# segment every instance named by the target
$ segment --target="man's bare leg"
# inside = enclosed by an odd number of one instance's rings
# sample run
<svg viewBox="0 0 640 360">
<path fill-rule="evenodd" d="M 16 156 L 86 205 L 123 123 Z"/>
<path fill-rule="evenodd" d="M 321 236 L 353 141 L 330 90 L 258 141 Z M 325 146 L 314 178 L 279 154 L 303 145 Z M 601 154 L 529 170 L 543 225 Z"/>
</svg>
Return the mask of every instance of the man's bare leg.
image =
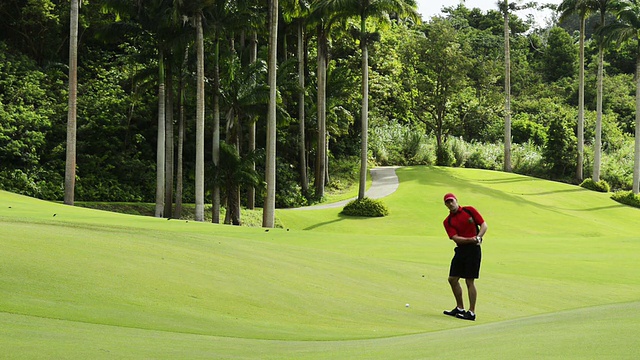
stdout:
<svg viewBox="0 0 640 360">
<path fill-rule="evenodd" d="M 462 288 L 459 283 L 459 277 L 457 277 L 449 276 L 448 281 L 451 287 L 453 294 L 455 298 L 457 307 L 461 309 L 464 309 L 463 299 L 462 292 Z"/>
<path fill-rule="evenodd" d="M 475 308 L 477 297 L 477 290 L 475 286 L 474 279 L 470 278 L 471 279 L 465 279 L 468 291 L 469 301 L 470 305 L 469 310 L 473 313 L 475 313 Z"/>
</svg>

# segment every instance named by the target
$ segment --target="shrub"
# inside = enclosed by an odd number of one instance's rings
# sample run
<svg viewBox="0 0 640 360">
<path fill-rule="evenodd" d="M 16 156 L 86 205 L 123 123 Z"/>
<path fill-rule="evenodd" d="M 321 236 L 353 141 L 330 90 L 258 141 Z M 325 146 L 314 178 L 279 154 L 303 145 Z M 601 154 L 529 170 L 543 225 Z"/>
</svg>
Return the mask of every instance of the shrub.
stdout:
<svg viewBox="0 0 640 360">
<path fill-rule="evenodd" d="M 370 128 L 369 147 L 372 157 L 376 164 L 383 165 L 418 165 L 429 164 L 429 158 L 423 150 L 425 141 L 422 131 L 415 128 L 409 125 L 404 125 L 394 121 L 375 127 Z"/>
<path fill-rule="evenodd" d="M 542 147 L 537 145 L 530 141 L 522 144 L 513 144 L 512 151 L 512 168 L 515 173 L 541 177 L 545 177 L 546 171 L 542 158 Z"/>
<path fill-rule="evenodd" d="M 473 151 L 467 160 L 464 166 L 468 168 L 473 168 L 493 170 L 500 170 L 503 166 L 503 159 L 504 153 L 502 144 L 494 144 L 488 143 L 484 144 L 480 143 L 472 143 Z"/>
<path fill-rule="evenodd" d="M 351 216 L 372 217 L 382 217 L 388 215 L 389 212 L 387 208 L 381 200 L 375 200 L 366 197 L 362 199 L 357 199 L 350 202 L 346 205 L 341 213 L 345 215 Z"/>
<path fill-rule="evenodd" d="M 640 195 L 636 195 L 631 191 L 618 191 L 611 196 L 612 199 L 623 204 L 624 204 L 635 207 L 640 208 Z"/>
<path fill-rule="evenodd" d="M 415 131 L 407 131 L 404 135 L 402 143 L 402 152 L 405 158 L 411 163 L 418 157 L 421 146 L 422 138 L 422 133 Z"/>
<path fill-rule="evenodd" d="M 545 144 L 547 136 L 546 129 L 543 125 L 534 122 L 527 119 L 521 118 L 516 118 L 512 123 L 511 133 L 512 135 L 513 143 L 525 143 L 529 141 L 541 146 Z"/>
<path fill-rule="evenodd" d="M 453 161 L 452 166 L 457 167 L 463 167 L 467 160 L 468 156 L 468 149 L 469 145 L 462 138 L 454 137 L 449 137 L 446 143 L 449 145 L 451 154 L 453 157 Z"/>
<path fill-rule="evenodd" d="M 455 158 L 450 149 L 444 144 L 439 147 L 436 147 L 436 165 L 441 166 L 451 166 L 455 163 Z"/>
<path fill-rule="evenodd" d="M 630 137 L 627 137 L 622 146 L 617 150 L 612 152 L 608 151 L 603 152 L 600 178 L 608 182 L 613 190 L 630 190 L 632 187 L 633 169 L 634 157 L 634 139 Z"/>
<path fill-rule="evenodd" d="M 602 192 L 606 193 L 610 191 L 610 186 L 606 181 L 602 180 L 598 181 L 599 182 L 594 182 L 593 179 L 585 179 L 580 185 L 581 187 L 594 191 Z"/>
<path fill-rule="evenodd" d="M 571 170 L 576 168 L 577 141 L 572 129 L 569 124 L 567 112 L 560 112 L 554 117 L 549 125 L 547 142 L 543 150 L 543 158 L 545 163 L 549 166 L 550 174 L 553 178 L 564 178 Z"/>
</svg>

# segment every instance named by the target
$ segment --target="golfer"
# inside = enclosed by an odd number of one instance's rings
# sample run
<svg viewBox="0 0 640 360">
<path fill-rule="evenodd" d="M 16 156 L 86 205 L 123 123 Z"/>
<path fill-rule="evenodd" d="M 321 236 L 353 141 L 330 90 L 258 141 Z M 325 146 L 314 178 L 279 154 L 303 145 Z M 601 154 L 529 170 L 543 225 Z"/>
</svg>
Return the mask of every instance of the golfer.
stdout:
<svg viewBox="0 0 640 360">
<path fill-rule="evenodd" d="M 454 194 L 449 193 L 444 196 L 444 202 L 450 213 L 443 223 L 449 238 L 456 243 L 455 254 L 451 262 L 448 280 L 455 298 L 456 308 L 450 311 L 444 311 L 444 314 L 461 319 L 475 321 L 476 316 L 475 311 L 477 292 L 474 282 L 479 276 L 481 260 L 481 249 L 482 239 L 488 228 L 483 218 L 475 208 L 470 206 L 460 206 Z M 465 278 L 469 300 L 469 310 L 465 311 L 463 300 L 462 286 L 458 283 L 461 278 Z"/>
</svg>

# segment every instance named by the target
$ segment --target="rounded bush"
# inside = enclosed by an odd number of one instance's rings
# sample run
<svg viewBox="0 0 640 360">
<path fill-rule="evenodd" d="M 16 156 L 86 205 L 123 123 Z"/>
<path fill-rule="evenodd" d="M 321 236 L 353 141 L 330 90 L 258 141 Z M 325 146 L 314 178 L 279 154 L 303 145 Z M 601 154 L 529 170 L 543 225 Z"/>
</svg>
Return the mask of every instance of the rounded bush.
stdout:
<svg viewBox="0 0 640 360">
<path fill-rule="evenodd" d="M 345 215 L 351 216 L 372 217 L 382 217 L 388 215 L 389 212 L 387 208 L 381 200 L 376 200 L 364 197 L 364 198 L 359 200 L 357 199 L 350 202 L 346 205 L 341 213 Z"/>
<path fill-rule="evenodd" d="M 605 193 L 610 192 L 611 188 L 609 184 L 605 181 L 603 180 L 597 181 L 599 182 L 594 182 L 593 179 L 585 179 L 580 185 L 581 187 L 594 191 L 603 192 Z"/>
<path fill-rule="evenodd" d="M 640 195 L 636 195 L 631 191 L 618 191 L 611 196 L 612 199 L 623 204 L 624 204 L 635 207 L 640 208 Z"/>
</svg>

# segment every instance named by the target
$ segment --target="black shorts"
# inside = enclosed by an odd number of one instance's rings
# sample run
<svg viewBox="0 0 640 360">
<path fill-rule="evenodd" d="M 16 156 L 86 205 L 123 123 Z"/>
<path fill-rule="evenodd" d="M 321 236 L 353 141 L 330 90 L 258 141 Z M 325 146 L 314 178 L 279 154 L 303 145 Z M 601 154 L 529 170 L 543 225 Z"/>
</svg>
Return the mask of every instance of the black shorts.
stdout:
<svg viewBox="0 0 640 360">
<path fill-rule="evenodd" d="M 468 279 L 472 278 L 475 279 L 479 278 L 479 273 L 481 261 L 481 246 L 475 245 L 471 245 L 459 246 L 455 248 L 455 254 L 451 262 L 449 276 Z"/>
</svg>

